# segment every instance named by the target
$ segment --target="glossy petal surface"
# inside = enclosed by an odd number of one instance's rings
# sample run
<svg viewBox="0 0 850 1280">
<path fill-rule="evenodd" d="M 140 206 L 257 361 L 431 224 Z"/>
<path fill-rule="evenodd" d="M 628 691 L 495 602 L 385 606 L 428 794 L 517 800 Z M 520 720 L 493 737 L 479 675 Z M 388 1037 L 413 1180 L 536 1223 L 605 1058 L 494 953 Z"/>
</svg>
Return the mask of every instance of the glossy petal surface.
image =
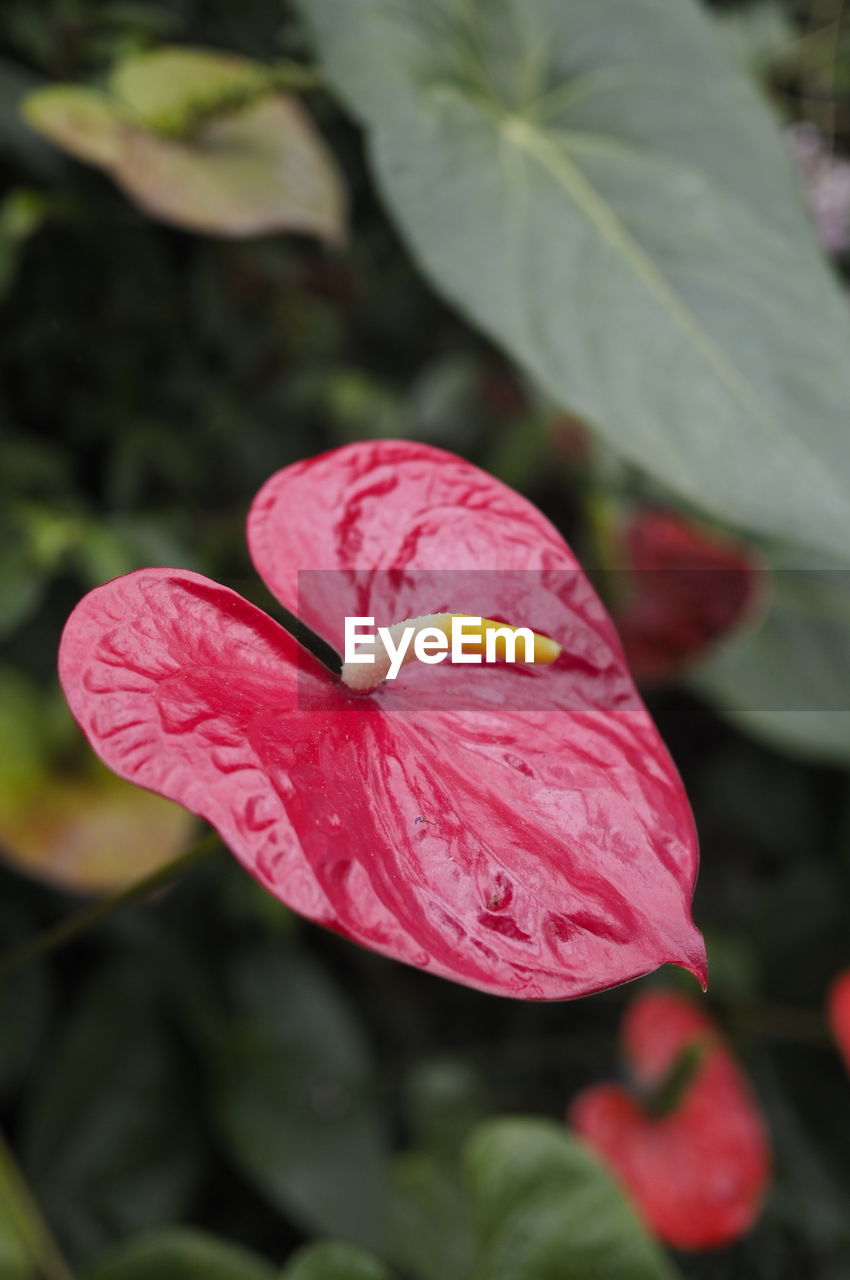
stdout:
<svg viewBox="0 0 850 1280">
<path fill-rule="evenodd" d="M 281 470 L 262 487 L 254 501 L 248 521 L 249 548 L 257 570 L 280 601 L 341 652 L 344 615 L 375 616 L 382 625 L 433 612 L 459 612 L 521 623 L 547 635 L 575 615 L 591 621 L 600 635 L 599 657 L 611 663 L 610 649 L 619 647 L 607 617 L 563 539 L 533 504 L 473 465 L 442 450 L 404 440 L 350 445 Z M 464 601 L 434 599 L 433 588 L 451 590 L 453 574 Z M 528 597 L 531 574 L 536 576 L 534 597 Z M 618 656 L 618 673 L 626 676 Z M 568 597 L 562 606 L 555 594 Z"/>
<path fill-rule="evenodd" d="M 407 571 L 453 559 L 465 589 L 499 606 L 565 643 L 569 649 L 550 667 L 405 667 L 404 677 L 369 696 L 352 694 L 268 617 L 226 589 L 188 572 L 152 568 L 91 592 L 72 615 L 63 638 L 60 673 L 73 711 L 101 757 L 123 776 L 178 800 L 213 824 L 250 872 L 293 909 L 380 952 L 487 991 L 526 998 L 566 998 L 605 987 L 673 961 L 704 977 L 704 945 L 689 916 L 697 856 L 691 816 L 676 772 L 630 682 L 610 623 L 557 533 L 530 504 L 460 459 L 413 443 L 387 442 L 346 448 L 281 472 L 262 489 L 252 513 L 249 540 L 258 565 L 286 606 L 299 605 L 297 567 L 336 569 L 317 581 L 334 586 L 334 597 L 312 596 L 302 616 L 314 626 L 324 605 L 323 633 L 338 642 L 344 613 L 379 610 L 394 622 L 413 613 L 416 594 L 446 580 Z"/>
<path fill-rule="evenodd" d="M 651 1229 L 662 1239 L 677 1248 L 697 1250 L 727 1245 L 748 1231 L 759 1212 L 770 1173 L 770 1151 L 759 1110 L 746 1080 L 705 1014 L 686 999 L 671 993 L 657 992 L 641 997 L 630 1006 L 623 1027 L 623 1048 L 637 1084 L 648 1088 L 661 1082 L 683 1049 L 696 1041 L 702 1042 L 704 1055 L 682 1101 L 671 1114 L 658 1118 L 648 1115 L 635 1098 L 621 1086 L 601 1085 L 588 1088 L 575 1099 L 570 1112 L 571 1125 L 607 1160 L 632 1195 Z"/>
<path fill-rule="evenodd" d="M 839 974 L 832 982 L 827 996 L 827 1014 L 831 1032 L 849 1073 L 850 1071 L 850 969 Z"/>
</svg>

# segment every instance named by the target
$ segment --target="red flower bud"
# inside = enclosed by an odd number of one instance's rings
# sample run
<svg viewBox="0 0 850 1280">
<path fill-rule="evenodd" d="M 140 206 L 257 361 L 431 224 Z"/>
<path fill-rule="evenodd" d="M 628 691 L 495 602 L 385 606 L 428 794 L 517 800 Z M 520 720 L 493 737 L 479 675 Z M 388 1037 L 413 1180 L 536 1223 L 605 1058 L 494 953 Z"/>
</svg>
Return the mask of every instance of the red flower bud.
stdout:
<svg viewBox="0 0 850 1280">
<path fill-rule="evenodd" d="M 827 1015 L 830 1029 L 846 1066 L 850 1073 L 850 970 L 845 970 L 834 979 L 829 989 L 827 999 Z"/>
<path fill-rule="evenodd" d="M 759 567 L 755 557 L 743 546 L 664 511 L 642 511 L 626 522 L 622 534 L 625 569 L 618 575 L 619 597 L 616 603 L 615 620 L 632 673 L 638 681 L 660 681 L 675 677 L 687 663 L 699 659 L 718 641 L 738 627 L 753 613 L 758 599 Z"/>
<path fill-rule="evenodd" d="M 625 1055 L 643 1097 L 636 1097 L 618 1085 L 595 1085 L 577 1096 L 570 1109 L 570 1123 L 608 1162 L 633 1198 L 649 1227 L 665 1242 L 681 1249 L 700 1250 L 729 1244 L 747 1232 L 758 1215 L 770 1174 L 770 1147 L 758 1106 L 746 1079 L 707 1015 L 690 1001 L 672 993 L 651 992 L 632 1002 L 621 1029 Z M 665 1091 L 672 1107 L 665 1110 L 652 1105 Z M 671 1094 L 677 1071 L 683 1085 L 674 1099 Z M 682 1082 L 681 1065 L 688 1067 L 688 1079 Z M 692 1048 L 691 1062 L 682 1054 Z"/>
</svg>

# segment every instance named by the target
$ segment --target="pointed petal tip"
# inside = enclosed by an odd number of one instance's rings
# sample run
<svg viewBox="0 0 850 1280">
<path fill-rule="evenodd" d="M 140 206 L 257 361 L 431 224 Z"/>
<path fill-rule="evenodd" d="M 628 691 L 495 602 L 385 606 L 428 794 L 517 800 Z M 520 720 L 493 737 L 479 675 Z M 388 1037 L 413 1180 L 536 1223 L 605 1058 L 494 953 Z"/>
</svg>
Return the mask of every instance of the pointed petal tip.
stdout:
<svg viewBox="0 0 850 1280">
<path fill-rule="evenodd" d="M 695 930 L 695 935 L 684 955 L 678 956 L 673 963 L 693 974 L 700 984 L 703 993 L 707 992 L 708 982 L 708 960 L 706 946 L 703 936 Z"/>
</svg>

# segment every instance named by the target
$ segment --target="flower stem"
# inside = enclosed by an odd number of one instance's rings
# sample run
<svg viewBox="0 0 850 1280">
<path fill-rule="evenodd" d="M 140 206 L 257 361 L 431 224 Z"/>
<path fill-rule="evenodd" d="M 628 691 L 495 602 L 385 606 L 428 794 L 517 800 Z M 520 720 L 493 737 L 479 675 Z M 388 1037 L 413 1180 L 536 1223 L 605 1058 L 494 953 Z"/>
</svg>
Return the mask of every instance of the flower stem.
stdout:
<svg viewBox="0 0 850 1280">
<path fill-rule="evenodd" d="M 663 1119 L 673 1114 L 679 1109 L 705 1060 L 707 1050 L 710 1046 L 710 1037 L 703 1036 L 683 1046 L 661 1080 L 643 1091 L 643 1108 L 647 1116 L 656 1119 Z"/>
<path fill-rule="evenodd" d="M 33 936 L 0 958 L 0 981 L 6 978 L 10 973 L 40 957 L 51 953 L 125 907 L 148 897 L 180 876 L 197 862 L 208 856 L 220 847 L 218 835 L 211 831 L 195 843 L 189 850 L 114 896 L 95 903 L 61 920 L 55 925 Z"/>
<path fill-rule="evenodd" d="M 32 1260 L 44 1280 L 74 1280 L 73 1273 L 64 1259 L 12 1153 L 1 1133 L 0 1136 L 0 1226 L 9 1225 L 25 1255 Z"/>
</svg>

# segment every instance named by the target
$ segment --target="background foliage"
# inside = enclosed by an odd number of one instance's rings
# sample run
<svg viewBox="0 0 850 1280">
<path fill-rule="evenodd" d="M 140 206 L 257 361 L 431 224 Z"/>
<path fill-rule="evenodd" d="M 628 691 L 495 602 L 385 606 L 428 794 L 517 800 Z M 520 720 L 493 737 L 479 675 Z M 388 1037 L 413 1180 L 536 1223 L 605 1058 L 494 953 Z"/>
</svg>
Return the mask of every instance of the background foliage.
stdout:
<svg viewBox="0 0 850 1280">
<path fill-rule="evenodd" d="M 770 115 L 817 126 L 833 165 L 848 143 L 849 45 L 838 4 L 695 7 L 678 0 L 566 1 L 577 35 L 540 57 L 540 34 L 520 14 L 555 15 L 557 3 L 469 5 L 478 18 L 459 30 L 442 20 L 452 6 L 280 0 L 5 1 L 0 19 L 0 800 L 0 931 L 8 948 L 68 912 L 111 860 L 129 880 L 187 841 L 126 795 L 103 827 L 111 782 L 93 768 L 55 688 L 55 653 L 64 618 L 85 589 L 152 562 L 206 571 L 275 613 L 245 558 L 243 520 L 252 493 L 279 466 L 349 440 L 401 434 L 465 454 L 534 499 L 593 565 L 605 559 L 596 516 L 604 503 L 659 502 L 733 530 L 772 568 L 765 613 L 678 682 L 646 695 L 694 804 L 704 854 L 695 912 L 709 939 L 712 1007 L 754 1079 L 776 1145 L 776 1182 L 756 1231 L 715 1255 L 669 1257 L 643 1235 L 624 1199 L 563 1130 L 565 1105 L 581 1085 L 616 1073 L 616 1026 L 629 991 L 557 1007 L 490 999 L 381 960 L 291 918 L 221 854 L 154 902 L 128 910 L 49 962 L 33 963 L 0 986 L 0 1120 L 16 1159 L 0 1154 L 0 1277 L 66 1276 L 50 1236 L 78 1275 L 102 1280 L 149 1275 L 304 1280 L 562 1276 L 664 1277 L 842 1277 L 850 1274 L 850 1086 L 820 1012 L 828 979 L 850 960 L 846 931 L 850 882 L 848 532 L 850 528 L 845 241 L 824 264 L 785 140 Z M 317 39 L 328 83 L 304 100 L 343 172 L 351 223 L 344 248 L 303 237 L 206 238 L 151 220 L 100 173 L 69 158 L 22 123 L 22 94 L 53 81 L 102 82 L 115 61 L 165 42 L 202 44 L 267 61 L 313 61 Z M 622 86 L 594 101 L 558 91 L 580 48 L 584 73 Z M 99 848 L 100 863 L 80 870 L 80 853 Z M 637 133 L 651 159 L 633 165 Z M 551 115 L 526 111 L 550 93 Z"/>
</svg>

